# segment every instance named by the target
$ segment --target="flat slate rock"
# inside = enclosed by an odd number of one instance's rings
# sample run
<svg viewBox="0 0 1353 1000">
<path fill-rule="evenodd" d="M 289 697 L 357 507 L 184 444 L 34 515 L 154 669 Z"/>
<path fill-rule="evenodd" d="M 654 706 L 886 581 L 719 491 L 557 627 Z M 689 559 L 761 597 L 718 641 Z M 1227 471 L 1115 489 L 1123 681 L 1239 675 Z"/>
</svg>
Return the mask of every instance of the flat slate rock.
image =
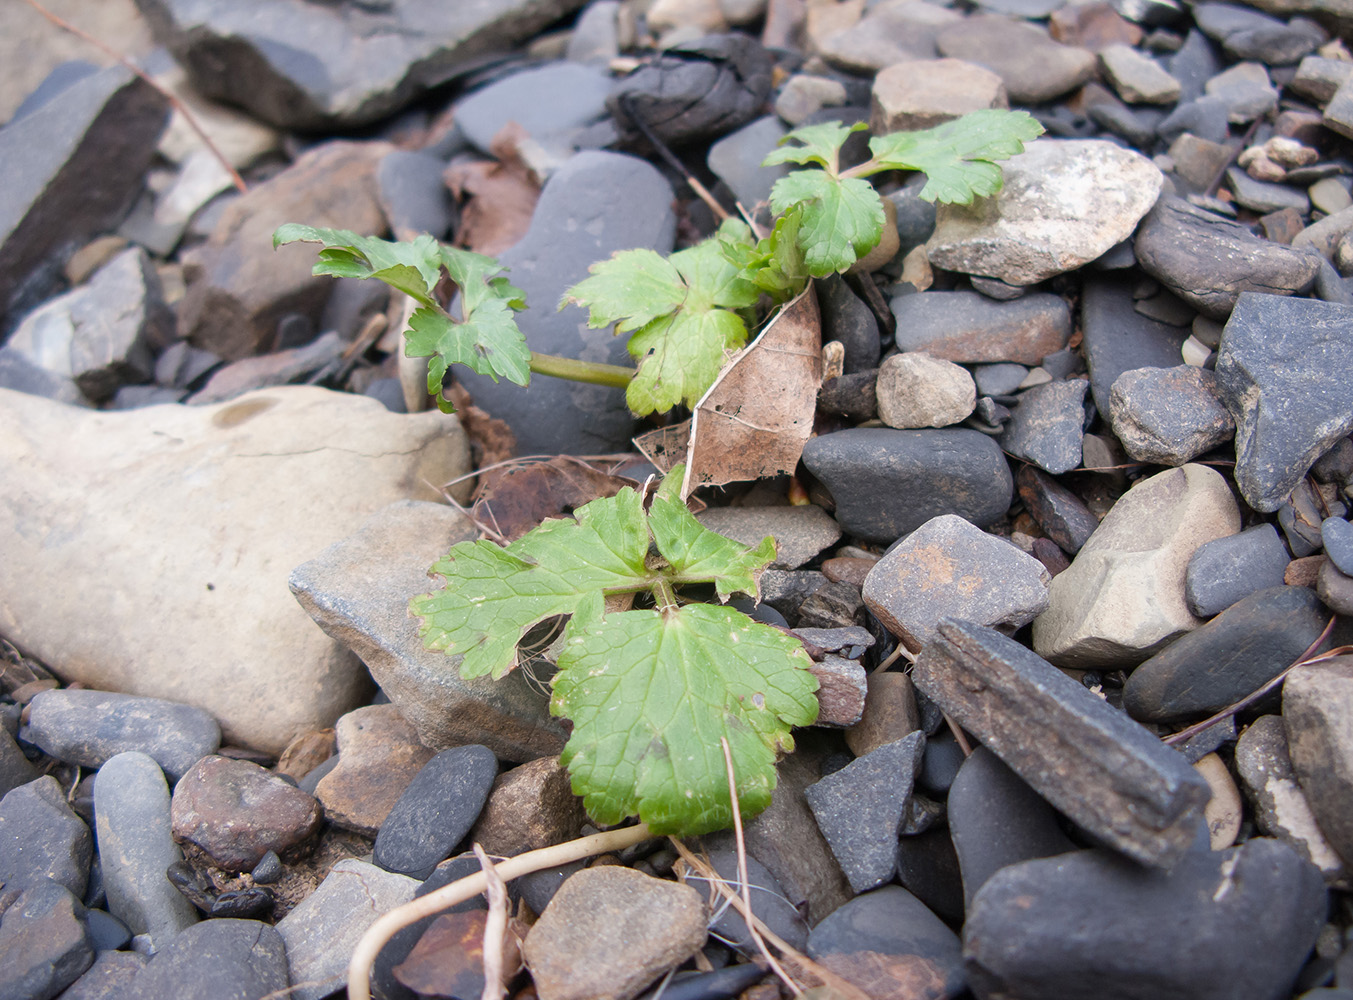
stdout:
<svg viewBox="0 0 1353 1000">
<path fill-rule="evenodd" d="M 428 761 L 410 783 L 382 824 L 374 844 L 373 861 L 382 868 L 421 879 L 426 878 L 437 864 L 446 859 L 474 824 L 487 800 L 497 774 L 497 761 L 492 752 L 483 746 L 473 745 L 443 750 Z"/>
<path fill-rule="evenodd" d="M 776 540 L 776 555 L 771 568 L 793 570 L 809 562 L 841 538 L 841 529 L 828 513 L 816 505 L 796 506 L 736 507 L 712 507 L 698 515 L 698 519 L 707 529 L 755 548 L 767 534 Z"/>
<path fill-rule="evenodd" d="M 1353 364 L 1353 307 L 1249 292 L 1240 296 L 1223 333 L 1216 366 L 1219 395 L 1237 421 L 1235 481 L 1248 504 L 1259 512 L 1273 512 L 1282 505 L 1317 458 L 1353 430 L 1353 395 L 1347 391 L 1346 373 Z"/>
<path fill-rule="evenodd" d="M 791 946 L 801 950 L 807 945 L 808 926 L 803 916 L 789 904 L 778 881 L 768 869 L 749 854 L 745 859 L 753 913 Z M 748 955 L 759 952 L 738 909 L 723 906 L 724 898 L 711 884 L 705 893 L 706 901 L 711 913 L 721 913 L 710 925 L 710 931 Z M 710 864 L 720 876 L 730 883 L 736 883 L 740 878 L 737 851 L 715 850 L 709 852 Z M 689 876 L 686 883 L 699 887 L 703 884 Z"/>
<path fill-rule="evenodd" d="M 1082 444 L 1086 417 L 1084 403 L 1091 384 L 1085 379 L 1066 379 L 1035 386 L 1022 393 L 999 440 L 1004 450 L 1054 475 L 1064 473 L 1082 465 Z"/>
<path fill-rule="evenodd" d="M 1017 105 L 1044 103 L 1062 95 L 1084 83 L 1092 77 L 1096 68 L 1095 56 L 1086 49 L 1059 44 L 1033 26 L 1013 18 L 996 15 L 972 15 L 941 29 L 936 42 L 940 54 L 989 68 L 1001 77 L 1008 91 L 1010 102 Z"/>
<path fill-rule="evenodd" d="M 1192 306 L 1212 318 L 1225 320 L 1244 291 L 1288 296 L 1307 290 L 1314 281 L 1320 264 L 1319 254 L 1255 237 L 1246 226 L 1201 209 L 1178 197 L 1163 197 L 1143 221 L 1133 247 L 1143 269 Z"/>
<path fill-rule="evenodd" d="M 963 994 L 966 983 L 958 938 L 936 915 L 904 888 L 889 885 L 857 897 L 826 916 L 810 933 L 807 951 L 808 956 L 865 991 L 872 997 L 924 997 L 928 1000 L 944 1000 Z"/>
<path fill-rule="evenodd" d="M 491 156 L 493 138 L 510 122 L 518 124 L 532 140 L 542 142 L 559 133 L 590 124 L 606 115 L 606 99 L 612 88 L 611 78 L 605 70 L 570 62 L 556 62 L 525 69 L 493 82 L 459 100 L 454 107 L 454 120 L 466 138 L 482 152 Z"/>
<path fill-rule="evenodd" d="M 1016 486 L 1026 509 L 1042 529 L 1048 538 L 1068 554 L 1074 555 L 1080 550 L 1099 526 L 1100 521 L 1081 499 L 1051 476 L 1031 465 L 1023 465 L 1016 475 Z"/>
<path fill-rule="evenodd" d="M 814 437 L 804 446 L 803 459 L 809 470 L 826 484 L 837 502 L 836 519 L 846 533 L 866 541 L 890 542 L 941 514 L 956 514 L 983 528 L 1004 515 L 1013 493 L 1013 479 L 999 445 L 979 431 L 964 429 L 897 430 L 877 428 L 857 428 Z"/>
<path fill-rule="evenodd" d="M 161 699 L 85 689 L 61 689 L 42 692 L 32 699 L 26 739 L 57 759 L 96 769 L 116 754 L 126 751 L 139 751 L 151 756 L 175 782 L 202 757 L 215 752 L 221 742 L 220 728 L 215 719 L 200 708 Z"/>
<path fill-rule="evenodd" d="M 1010 302 L 999 302 L 973 291 L 928 291 L 894 297 L 890 305 L 897 322 L 896 342 L 900 351 L 922 351 L 936 358 L 963 363 L 1015 362 L 1027 365 L 1039 365 L 1045 356 L 1065 347 L 1072 330 L 1070 311 L 1064 299 L 1045 292 L 1030 293 Z"/>
<path fill-rule="evenodd" d="M 224 918 L 207 921 L 186 930 L 158 952 L 146 966 L 130 981 L 126 995 L 151 1000 L 256 1000 L 286 989 L 289 985 L 286 949 L 282 937 L 274 927 L 260 921 Z"/>
<path fill-rule="evenodd" d="M 1199 547 L 1190 559 L 1185 576 L 1185 594 L 1190 612 L 1202 619 L 1211 618 L 1256 591 L 1283 584 L 1285 570 L 1292 559 L 1272 523 L 1263 523 L 1236 534 L 1215 539 Z"/>
<path fill-rule="evenodd" d="M 728 134 L 711 144 L 707 156 L 707 163 L 710 169 L 732 192 L 735 198 L 750 210 L 759 203 L 767 201 L 772 187 L 777 180 L 789 172 L 789 165 L 778 164 L 767 167 L 760 164 L 788 132 L 777 116 L 768 115 L 757 119 Z"/>
<path fill-rule="evenodd" d="M 1326 893 L 1317 870 L 1281 841 L 1258 838 L 1225 852 L 1192 851 L 1168 871 L 1143 868 L 1103 851 L 1084 851 L 1016 864 L 995 874 L 977 895 L 963 928 L 964 965 L 978 997 L 1017 997 L 1023 1000 L 1099 1000 L 1107 996 L 1129 1000 L 1188 997 L 1192 1000 L 1267 1000 L 1286 993 L 1304 963 L 1324 920 Z"/>
<path fill-rule="evenodd" d="M 1209 792 L 1206 782 L 1174 751 L 1164 746 L 1156 737 L 1027 648 L 993 630 L 951 620 L 940 625 L 939 637 L 924 649 L 913 667 L 914 684 L 1059 810 L 1101 840 L 1144 865 L 1169 867 L 1191 847 Z M 1045 739 L 1048 731 L 1060 734 L 1056 742 Z"/>
<path fill-rule="evenodd" d="M 159 38 L 189 72 L 194 87 L 205 96 L 249 110 L 256 117 L 281 128 L 331 132 L 384 119 L 431 88 L 445 82 L 473 58 L 495 49 L 507 49 L 582 6 L 585 0 L 486 0 L 449 4 L 426 0 L 394 0 L 377 4 L 344 2 L 315 4 L 270 0 L 220 6 L 187 0 L 138 0 L 137 4 Z"/>
<path fill-rule="evenodd" d="M 1150 210 L 1163 185 L 1163 174 L 1149 159 L 1105 140 L 1036 140 L 1002 164 L 1004 185 L 995 199 L 976 199 L 972 205 L 942 204 L 937 210 L 936 228 L 926 245 L 930 263 L 950 270 L 996 278 L 1012 285 L 1029 285 L 1076 268 L 1099 257 L 1131 235 L 1138 222 Z M 1006 22 L 1005 32 L 1023 31 L 1026 27 Z M 1008 51 L 1013 41 L 1008 36 L 1001 43 Z M 1011 100 L 1020 103 L 1012 88 Z M 1020 59 L 1030 54 L 1020 49 Z"/>
<path fill-rule="evenodd" d="M 623 337 L 615 337 L 609 329 L 587 329 L 585 312 L 577 305 L 554 311 L 567 289 L 588 276 L 588 266 L 626 248 L 650 248 L 665 254 L 673 245 L 676 223 L 671 207 L 674 197 L 670 184 L 655 167 L 635 157 L 611 152 L 586 151 L 571 157 L 551 175 L 542 191 L 525 237 L 499 257 L 513 284 L 522 289 L 532 307 L 516 318 L 532 350 L 620 365 L 632 365 Z M 508 422 L 516 437 L 519 454 L 595 454 L 627 450 L 635 419 L 626 405 L 623 390 L 539 377 L 527 388 L 468 372 L 456 373 L 479 407 Z"/>
<path fill-rule="evenodd" d="M 85 922 L 85 908 L 67 888 L 49 879 L 41 879 L 23 889 L 4 911 L 0 924 L 0 994 L 8 1000 L 50 1000 L 81 976 L 93 962 L 95 952 Z"/>
<path fill-rule="evenodd" d="M 68 805 L 64 791 L 52 776 L 45 775 L 8 793 L 0 801 L 0 883 L 8 890 L 21 890 L 42 880 L 53 880 L 80 898 L 84 897 L 93 856 L 93 838 L 89 827 Z"/>
<path fill-rule="evenodd" d="M 1278 586 L 1249 594 L 1197 629 L 1181 637 L 1133 670 L 1123 690 L 1123 706 L 1133 718 L 1146 722 L 1166 723 L 1206 717 L 1236 702 L 1267 683 L 1298 658 L 1319 637 L 1330 617 L 1313 590 L 1302 587 Z"/>
</svg>

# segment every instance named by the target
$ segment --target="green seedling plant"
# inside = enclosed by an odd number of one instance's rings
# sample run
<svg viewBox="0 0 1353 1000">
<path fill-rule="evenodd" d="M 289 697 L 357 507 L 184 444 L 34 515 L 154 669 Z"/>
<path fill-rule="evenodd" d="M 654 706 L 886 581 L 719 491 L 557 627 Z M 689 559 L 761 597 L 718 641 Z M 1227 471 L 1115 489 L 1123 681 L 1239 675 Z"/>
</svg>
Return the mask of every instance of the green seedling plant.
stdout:
<svg viewBox="0 0 1353 1000">
<path fill-rule="evenodd" d="M 568 618 L 552 684 L 551 711 L 574 724 L 562 758 L 593 820 L 612 825 L 636 815 L 655 833 L 693 834 L 727 827 L 733 814 L 720 738 L 730 743 L 741 813 L 753 816 L 771 801 L 777 753 L 792 748 L 791 728 L 815 721 L 817 683 L 800 642 L 721 603 L 737 593 L 757 598 L 760 574 L 775 556 L 772 538 L 752 550 L 702 527 L 679 498 L 683 467 L 676 467 L 649 498 L 631 488 L 579 508 L 571 518 L 551 519 L 505 547 L 485 540 L 457 544 L 430 571 L 446 579 L 445 587 L 410 602 L 427 646 L 459 657 L 462 677 L 502 677 L 517 665 L 519 643 L 531 628 L 550 619 Z M 708 239 L 667 256 L 645 249 L 624 250 L 590 266 L 589 276 L 565 291 L 559 309 L 573 303 L 587 309 L 589 326 L 626 334 L 635 369 L 531 352 L 515 318 L 526 302 L 495 259 L 442 245 L 427 235 L 404 244 L 293 223 L 277 229 L 274 246 L 300 240 L 321 243 L 315 274 L 380 279 L 416 301 L 405 335 L 405 355 L 429 358 L 428 390 L 443 410 L 443 379 L 454 363 L 526 386 L 532 372 L 625 388 L 628 405 L 638 416 L 697 404 L 767 309 L 798 296 L 811 279 L 846 271 L 878 244 L 886 217 L 879 196 L 866 178 L 885 172 L 919 169 L 927 178 L 921 198 L 958 204 L 998 193 L 1003 179 L 999 164 L 1043 131 L 1026 112 L 978 111 L 936 128 L 872 138 L 869 161 L 843 170 L 839 153 L 851 134 L 867 126 L 827 123 L 794 130 L 764 163 L 803 165 L 775 183 L 769 200 L 777 221 L 765 237 L 733 218 Z M 652 606 L 609 611 L 606 600 L 636 594 Z M 688 595 L 712 587 L 721 604 L 693 602 Z M 448 276 L 460 293 L 450 307 L 442 289 Z"/>
</svg>

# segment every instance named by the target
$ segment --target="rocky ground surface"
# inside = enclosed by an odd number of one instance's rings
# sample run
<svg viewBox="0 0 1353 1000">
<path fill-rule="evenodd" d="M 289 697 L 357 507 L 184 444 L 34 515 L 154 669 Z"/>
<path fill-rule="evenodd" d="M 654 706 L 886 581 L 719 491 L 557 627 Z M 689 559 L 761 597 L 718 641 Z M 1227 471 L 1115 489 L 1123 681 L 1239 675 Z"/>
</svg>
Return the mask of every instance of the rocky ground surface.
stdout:
<svg viewBox="0 0 1353 1000">
<path fill-rule="evenodd" d="M 802 637 L 821 683 L 821 716 L 782 763 L 772 806 L 746 825 L 753 908 L 780 937 L 846 981 L 816 996 L 1256 999 L 1353 996 L 1353 656 L 1285 668 L 1353 637 L 1353 56 L 1353 8 L 1343 1 L 993 0 L 950 6 L 916 0 L 495 0 L 471 3 L 138 0 L 82 25 L 128 51 L 199 116 L 245 192 L 159 91 L 6 0 L 0 127 L 0 667 L 0 995 L 10 999 L 323 997 L 342 992 L 352 946 L 379 914 L 479 868 L 468 846 L 509 857 L 592 829 L 557 760 L 568 730 L 548 713 L 546 660 L 499 681 L 465 681 L 419 642 L 406 602 L 429 587 L 425 567 L 478 528 L 450 499 L 484 513 L 565 512 L 614 482 L 566 461 L 474 481 L 467 474 L 517 455 L 611 456 L 597 468 L 637 479 L 654 470 L 629 446 L 638 426 L 619 392 L 538 378 L 529 392 L 471 376 L 459 418 L 425 410 L 421 371 L 399 359 L 402 302 L 374 283 L 312 277 L 313 246 L 270 247 L 275 226 L 290 221 L 406 238 L 423 231 L 502 258 L 534 306 L 520 319 L 534 349 L 622 362 L 623 342 L 552 306 L 595 260 L 634 246 L 670 251 L 712 231 L 713 215 L 644 134 L 653 133 L 725 204 L 756 210 L 783 169 L 758 164 L 792 126 L 837 119 L 885 131 L 920 128 L 987 106 L 1031 109 L 1048 133 L 1009 163 L 998 199 L 936 210 L 905 175 L 878 184 L 896 210 L 896 250 L 871 271 L 818 283 L 828 376 L 798 474 L 701 494 L 706 524 L 731 537 L 780 543 L 757 613 Z M 774 1000 L 789 993 L 759 962 L 746 925 L 665 839 L 511 883 L 524 965 L 511 996 Z M 376 996 L 479 997 L 483 901 L 400 933 L 376 962 Z M 722 877 L 736 878 L 735 843 L 726 832 L 693 843 Z M 62 4 L 77 25 L 96 5 Z"/>
</svg>

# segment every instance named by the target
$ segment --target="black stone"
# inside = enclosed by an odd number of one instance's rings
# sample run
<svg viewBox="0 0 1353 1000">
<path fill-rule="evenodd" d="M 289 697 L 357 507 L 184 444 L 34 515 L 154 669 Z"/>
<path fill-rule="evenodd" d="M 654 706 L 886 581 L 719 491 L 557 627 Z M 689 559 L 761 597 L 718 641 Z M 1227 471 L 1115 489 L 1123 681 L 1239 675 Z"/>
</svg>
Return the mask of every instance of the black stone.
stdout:
<svg viewBox="0 0 1353 1000">
<path fill-rule="evenodd" d="M 918 784 L 927 791 L 942 796 L 948 793 L 966 758 L 951 731 L 945 728 L 927 741 L 921 769 L 917 778 Z"/>
<path fill-rule="evenodd" d="M 753 857 L 746 858 L 747 874 L 753 913 L 781 938 L 800 951 L 807 946 L 808 928 L 803 916 L 789 903 L 779 882 L 768 869 Z M 687 876 L 687 883 L 692 885 L 707 899 L 712 913 L 720 914 L 710 925 L 711 934 L 746 954 L 754 956 L 758 951 L 739 912 L 731 906 L 724 906 L 724 897 L 692 874 Z M 707 853 L 713 870 L 740 894 L 738 859 L 735 851 L 714 850 Z"/>
<path fill-rule="evenodd" d="M 874 419 L 877 415 L 877 398 L 876 394 L 877 368 L 871 368 L 825 381 L 819 391 L 817 405 L 823 413 L 843 416 L 859 421 Z"/>
<path fill-rule="evenodd" d="M 263 856 L 251 872 L 251 878 L 258 884 L 271 884 L 280 880 L 285 873 L 283 865 L 279 857 L 275 851 L 269 850 Z"/>
<path fill-rule="evenodd" d="M 1248 505 L 1261 512 L 1273 512 L 1281 506 L 1317 458 L 1353 429 L 1353 393 L 1348 392 L 1347 372 L 1353 368 L 1353 308 L 1313 300 L 1249 293 L 1241 296 L 1222 335 L 1216 367 L 1220 396 L 1237 421 L 1235 480 Z"/>
<path fill-rule="evenodd" d="M 373 861 L 386 870 L 421 879 L 426 878 L 438 863 L 447 858 L 473 825 L 486 801 L 497 773 L 497 760 L 492 752 L 483 746 L 471 745 L 441 751 L 429 760 L 413 779 L 382 824 L 373 849 Z"/>
<path fill-rule="evenodd" d="M 1180 362 L 1182 345 L 1189 332 L 1151 319 L 1134 310 L 1133 288 L 1139 277 L 1129 273 L 1096 275 L 1084 282 L 1081 319 L 1084 338 L 1082 347 L 1090 374 L 1091 390 L 1096 408 L 1104 415 L 1110 412 L 1111 385 L 1123 372 L 1143 367 L 1172 367 Z"/>
<path fill-rule="evenodd" d="M 85 894 L 94 847 L 93 837 L 88 826 L 68 805 L 63 790 L 54 778 L 47 775 L 11 790 L 0 801 L 0 882 L 9 890 L 20 890 L 53 879 L 80 898 Z"/>
<path fill-rule="evenodd" d="M 1099 525 L 1099 521 L 1080 498 L 1050 476 L 1030 464 L 1021 467 L 1016 476 L 1016 485 L 1027 510 L 1047 536 L 1066 553 L 1076 554 Z"/>
<path fill-rule="evenodd" d="M 1190 558 L 1185 577 L 1185 598 L 1191 612 L 1201 618 L 1211 618 L 1255 591 L 1281 585 L 1290 560 L 1286 549 L 1272 524 L 1264 523 L 1237 533 L 1212 540 L 1199 547 Z"/>
<path fill-rule="evenodd" d="M 948 828 L 936 827 L 914 836 L 904 836 L 898 841 L 897 858 L 897 877 L 902 886 L 946 922 L 956 925 L 962 922 L 965 909 L 965 903 L 959 863 Z"/>
<path fill-rule="evenodd" d="M 890 542 L 940 514 L 956 514 L 983 528 L 1006 513 L 1013 491 L 1013 478 L 1000 448 L 990 437 L 971 429 L 899 430 L 863 427 L 820 436 L 807 441 L 803 454 L 804 465 L 828 487 L 837 504 L 836 517 L 845 532 L 865 541 Z"/>
<path fill-rule="evenodd" d="M 767 972 L 755 963 L 750 962 L 717 969 L 707 972 L 680 972 L 658 988 L 645 994 L 640 1000 L 723 1000 L 737 996 L 766 976 Z"/>
<path fill-rule="evenodd" d="M 1283 842 L 1259 838 L 1225 852 L 1192 851 L 1169 871 L 1143 868 L 1103 851 L 1085 851 L 1010 866 L 990 878 L 974 900 L 964 927 L 964 964 L 975 993 L 981 997 L 1057 998 L 1061 1000 L 1186 1000 L 1266 1000 L 1287 994 L 1325 919 L 1326 894 L 1318 870 Z"/>
<path fill-rule="evenodd" d="M 1086 420 L 1085 399 L 1091 384 L 1080 378 L 1042 384 L 1022 392 L 1000 439 L 1001 446 L 1013 456 L 1032 463 L 1052 474 L 1061 474 L 1082 465 L 1082 443 Z"/>
<path fill-rule="evenodd" d="M 276 901 L 272 891 L 264 886 L 252 886 L 243 889 L 224 892 L 218 895 L 211 905 L 208 915 L 213 918 L 263 919 L 271 914 Z"/>
<path fill-rule="evenodd" d="M 845 351 L 844 371 L 847 375 L 877 368 L 881 351 L 878 323 L 871 309 L 855 295 L 840 275 L 834 275 L 818 282 L 818 298 L 821 315 L 823 341 L 840 341 Z"/>
</svg>

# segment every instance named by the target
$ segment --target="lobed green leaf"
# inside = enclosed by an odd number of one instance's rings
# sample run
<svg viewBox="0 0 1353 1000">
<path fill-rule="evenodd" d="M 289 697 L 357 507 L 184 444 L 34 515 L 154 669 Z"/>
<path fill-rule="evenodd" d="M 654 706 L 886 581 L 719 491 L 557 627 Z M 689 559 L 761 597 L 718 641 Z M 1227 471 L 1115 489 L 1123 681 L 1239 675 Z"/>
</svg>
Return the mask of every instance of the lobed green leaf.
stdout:
<svg viewBox="0 0 1353 1000">
<path fill-rule="evenodd" d="M 434 304 L 434 291 L 440 278 L 443 261 L 442 248 L 430 235 L 423 234 L 411 242 L 393 242 L 344 230 L 312 227 L 289 222 L 278 228 L 273 237 L 273 248 L 296 241 L 315 242 L 325 246 L 312 270 L 314 274 L 342 277 L 376 278 L 407 294 L 425 306 Z"/>
<path fill-rule="evenodd" d="M 1043 127 L 1028 112 L 986 109 L 973 112 L 931 129 L 917 132 L 900 132 L 872 139 L 869 144 L 878 170 L 901 169 L 923 171 L 928 178 L 920 197 L 933 201 L 968 204 L 974 197 L 995 195 L 1002 187 L 1002 171 L 996 162 L 1022 152 L 1025 144 L 1043 133 Z"/>
<path fill-rule="evenodd" d="M 805 170 L 791 173 L 776 182 L 770 195 L 770 207 L 777 213 L 787 213 L 797 207 L 800 213 L 796 243 L 803 253 L 803 266 L 812 277 L 822 277 L 848 269 L 855 261 L 869 252 L 880 240 L 885 217 L 878 195 L 868 182 L 859 178 L 840 179 L 823 171 Z"/>
<path fill-rule="evenodd" d="M 846 127 L 839 122 L 829 122 L 802 127 L 790 132 L 780 140 L 778 148 L 770 153 L 762 162 L 762 167 L 786 163 L 817 164 L 834 174 L 838 171 L 840 149 L 852 133 L 868 129 L 867 123 L 858 122 Z M 785 145 L 791 142 L 798 142 L 797 146 Z"/>
</svg>

